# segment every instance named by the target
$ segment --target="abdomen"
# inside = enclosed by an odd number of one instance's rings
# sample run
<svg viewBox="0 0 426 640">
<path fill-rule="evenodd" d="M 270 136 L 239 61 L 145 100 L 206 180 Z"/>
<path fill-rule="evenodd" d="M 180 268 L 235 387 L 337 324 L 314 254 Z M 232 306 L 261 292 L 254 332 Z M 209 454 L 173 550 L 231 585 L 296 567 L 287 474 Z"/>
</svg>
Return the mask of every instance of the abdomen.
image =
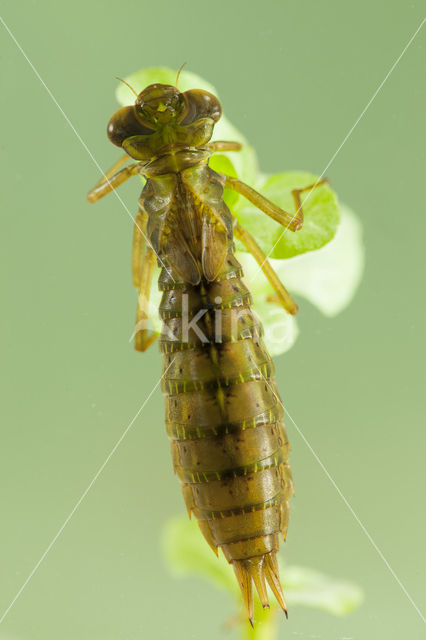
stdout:
<svg viewBox="0 0 426 640">
<path fill-rule="evenodd" d="M 273 365 L 262 339 L 262 327 L 250 308 L 250 295 L 241 280 L 241 269 L 233 254 L 229 253 L 221 274 L 214 283 L 202 282 L 195 287 L 173 280 L 163 268 L 159 285 L 164 292 L 160 309 L 164 325 L 160 347 L 163 352 L 163 390 L 166 396 L 166 423 L 171 445 L 174 468 L 181 482 L 188 513 L 194 514 L 207 541 L 216 553 L 219 546 L 234 568 L 251 618 L 252 614 L 252 579 L 255 583 L 263 604 L 267 604 L 265 578 L 285 610 L 275 556 L 281 535 L 286 536 L 289 512 L 288 501 L 293 488 L 288 458 L 289 445 L 283 423 L 283 409 L 275 386 Z M 197 330 L 187 324 L 198 314 Z"/>
</svg>

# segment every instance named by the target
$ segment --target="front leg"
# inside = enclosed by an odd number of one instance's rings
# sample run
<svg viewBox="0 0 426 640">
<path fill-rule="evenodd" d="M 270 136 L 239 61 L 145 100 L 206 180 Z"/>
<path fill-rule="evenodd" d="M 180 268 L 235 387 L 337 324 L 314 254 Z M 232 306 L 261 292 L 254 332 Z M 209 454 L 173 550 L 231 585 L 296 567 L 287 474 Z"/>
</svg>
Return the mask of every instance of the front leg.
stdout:
<svg viewBox="0 0 426 640">
<path fill-rule="evenodd" d="M 141 164 L 140 162 L 134 163 L 111 175 L 111 171 L 125 162 L 125 158 L 121 158 L 94 187 L 88 194 L 87 199 L 88 197 L 89 202 L 95 202 L 103 197 L 115 189 L 128 179 L 140 171 Z"/>
<path fill-rule="evenodd" d="M 295 202 L 296 212 L 292 214 L 282 209 L 263 196 L 258 192 L 243 182 L 236 178 L 223 174 L 225 178 L 225 188 L 230 188 L 242 195 L 258 208 L 279 223 L 292 231 L 297 231 L 302 227 L 304 219 L 302 205 L 300 198 L 300 194 L 327 182 L 327 179 L 320 180 L 313 184 L 303 188 L 292 190 L 292 195 Z"/>
</svg>

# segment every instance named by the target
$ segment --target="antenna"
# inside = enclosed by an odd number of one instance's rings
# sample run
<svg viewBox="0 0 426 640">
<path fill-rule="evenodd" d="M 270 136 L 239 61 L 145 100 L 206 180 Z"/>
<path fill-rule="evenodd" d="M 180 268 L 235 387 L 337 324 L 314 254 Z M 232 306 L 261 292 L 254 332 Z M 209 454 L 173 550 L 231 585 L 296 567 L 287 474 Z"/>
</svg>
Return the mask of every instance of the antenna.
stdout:
<svg viewBox="0 0 426 640">
<path fill-rule="evenodd" d="M 177 73 L 176 79 L 175 82 L 175 87 L 178 88 L 178 82 L 180 74 L 183 68 L 187 63 L 185 61 L 180 67 Z"/>
<path fill-rule="evenodd" d="M 138 96 L 138 94 L 129 83 L 125 80 L 119 77 L 116 77 L 116 79 L 117 79 L 123 83 L 134 93 L 137 98 Z"/>
</svg>

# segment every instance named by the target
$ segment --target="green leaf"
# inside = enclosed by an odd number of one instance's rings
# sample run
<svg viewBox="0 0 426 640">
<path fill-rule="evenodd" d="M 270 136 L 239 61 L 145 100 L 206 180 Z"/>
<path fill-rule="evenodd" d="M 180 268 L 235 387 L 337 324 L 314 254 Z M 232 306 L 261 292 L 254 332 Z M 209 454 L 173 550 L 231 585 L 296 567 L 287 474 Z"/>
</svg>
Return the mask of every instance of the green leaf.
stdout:
<svg viewBox="0 0 426 640">
<path fill-rule="evenodd" d="M 355 585 L 349 582 L 335 579 L 310 569 L 294 566 L 280 568 L 283 579 L 283 587 L 286 594 L 286 598 L 289 605 L 302 605 L 320 609 L 337 616 L 342 616 L 353 612 L 363 601 L 362 591 Z"/>
<path fill-rule="evenodd" d="M 340 206 L 341 222 L 333 239 L 318 251 L 307 253 L 285 261 L 279 260 L 271 260 L 271 264 L 286 287 L 293 293 L 303 296 L 313 304 L 325 315 L 331 317 L 336 315 L 348 306 L 355 294 L 362 277 L 364 266 L 364 249 L 362 239 L 362 227 L 358 218 L 347 206 Z"/>
<path fill-rule="evenodd" d="M 242 198 L 238 201 L 238 205 L 234 212 L 239 221 L 255 238 L 265 253 L 272 258 L 287 258 L 320 248 L 334 237 L 340 219 L 336 196 L 328 184 L 322 184 L 309 191 L 301 194 L 304 216 L 304 224 L 301 230 L 293 233 L 261 212 L 249 202 Z M 292 190 L 296 188 L 302 188 L 315 183 L 319 178 L 311 173 L 297 172 L 284 172 L 271 177 L 258 189 L 264 196 L 288 212 L 295 213 L 295 204 L 292 195 Z"/>
<path fill-rule="evenodd" d="M 322 248 L 286 260 L 270 259 L 270 263 L 283 283 L 292 295 L 296 294 L 304 297 L 321 311 L 325 315 L 330 317 L 338 314 L 349 304 L 355 294 L 361 280 L 364 266 L 364 249 L 362 241 L 362 228 L 359 219 L 348 207 L 342 206 L 340 210 L 341 222 L 333 239 Z M 250 254 L 237 251 L 237 257 L 243 268 L 245 281 L 252 294 L 254 302 L 253 307 L 262 322 L 265 332 L 265 343 L 271 355 L 276 356 L 286 352 L 291 348 L 298 336 L 299 332 L 296 319 L 285 312 L 281 306 L 273 301 L 274 291 L 255 260 Z"/>
</svg>

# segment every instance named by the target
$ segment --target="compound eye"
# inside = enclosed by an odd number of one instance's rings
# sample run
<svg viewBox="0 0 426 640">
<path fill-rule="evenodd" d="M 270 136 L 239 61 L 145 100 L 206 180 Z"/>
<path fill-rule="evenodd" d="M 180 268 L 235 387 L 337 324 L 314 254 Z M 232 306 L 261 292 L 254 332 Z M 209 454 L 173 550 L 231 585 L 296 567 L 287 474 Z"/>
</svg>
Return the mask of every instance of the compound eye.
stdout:
<svg viewBox="0 0 426 640">
<path fill-rule="evenodd" d="M 137 135 L 151 135 L 155 130 L 146 125 L 148 124 L 143 123 L 138 115 L 134 106 L 128 106 L 120 109 L 111 117 L 107 127 L 107 134 L 110 141 L 116 146 L 121 147 L 125 139 Z"/>
<path fill-rule="evenodd" d="M 184 125 L 192 123 L 196 120 L 208 117 L 216 122 L 220 119 L 222 112 L 221 106 L 219 101 L 214 95 L 207 91 L 194 89 L 182 93 L 182 96 L 186 104 L 186 109 L 184 110 L 180 124 Z"/>
</svg>

